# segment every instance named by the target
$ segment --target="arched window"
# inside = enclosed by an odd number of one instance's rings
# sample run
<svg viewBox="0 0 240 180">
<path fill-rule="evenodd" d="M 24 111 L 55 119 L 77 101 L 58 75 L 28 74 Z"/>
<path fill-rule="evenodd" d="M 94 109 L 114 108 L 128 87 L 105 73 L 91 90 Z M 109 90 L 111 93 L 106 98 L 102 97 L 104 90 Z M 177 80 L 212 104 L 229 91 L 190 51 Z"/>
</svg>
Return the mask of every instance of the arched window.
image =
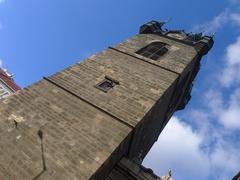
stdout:
<svg viewBox="0 0 240 180">
<path fill-rule="evenodd" d="M 154 42 L 137 51 L 136 53 L 148 58 L 152 59 L 153 60 L 157 60 L 162 56 L 168 51 L 167 45 L 166 43 L 158 42 Z"/>
</svg>

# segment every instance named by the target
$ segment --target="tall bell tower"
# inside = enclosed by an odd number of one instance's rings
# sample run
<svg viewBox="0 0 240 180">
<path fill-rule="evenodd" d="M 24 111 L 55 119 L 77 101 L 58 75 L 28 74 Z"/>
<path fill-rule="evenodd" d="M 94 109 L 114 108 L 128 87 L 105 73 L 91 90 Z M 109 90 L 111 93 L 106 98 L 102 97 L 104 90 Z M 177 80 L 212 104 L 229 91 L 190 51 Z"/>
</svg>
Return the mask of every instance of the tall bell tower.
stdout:
<svg viewBox="0 0 240 180">
<path fill-rule="evenodd" d="M 164 22 L 152 21 L 141 26 L 138 35 L 112 48 L 110 48 L 118 52 L 134 58 L 139 61 L 145 62 L 145 72 L 151 67 L 159 68 L 151 72 L 156 75 L 158 71 L 162 76 L 161 78 L 146 76 L 143 71 L 142 77 L 150 83 L 153 83 L 161 79 L 162 82 L 156 83 L 160 86 L 153 90 L 152 88 L 148 89 L 153 94 L 149 97 L 154 98 L 154 90 L 160 90 L 165 87 L 161 96 L 156 97 L 150 110 L 144 115 L 142 119 L 137 125 L 134 130 L 133 140 L 131 142 L 130 150 L 127 156 L 123 158 L 113 170 L 109 177 L 113 179 L 124 179 L 127 175 L 133 179 L 145 179 L 150 180 L 159 178 L 150 170 L 140 165 L 143 159 L 149 151 L 154 143 L 173 114 L 176 111 L 184 109 L 191 98 L 191 91 L 193 86 L 193 82 L 200 68 L 200 64 L 201 58 L 213 47 L 213 37 L 209 36 L 205 36 L 201 33 L 187 33 L 183 30 L 163 30 Z M 166 75 L 162 72 L 159 71 L 166 71 Z"/>
<path fill-rule="evenodd" d="M 162 22 L 152 21 L 141 26 L 139 34 L 125 41 L 88 58 L 84 61 L 75 64 L 49 77 L 45 77 L 38 82 L 18 92 L 0 103 L 0 130 L 1 135 L 0 146 L 0 179 L 42 179 L 46 180 L 63 179 L 122 180 L 126 179 L 135 180 L 154 180 L 161 179 L 150 170 L 141 165 L 143 159 L 149 151 L 174 112 L 184 108 L 187 104 L 191 97 L 192 83 L 200 67 L 200 60 L 211 48 L 213 44 L 212 37 L 197 34 L 187 33 L 182 30 L 164 30 Z"/>
</svg>

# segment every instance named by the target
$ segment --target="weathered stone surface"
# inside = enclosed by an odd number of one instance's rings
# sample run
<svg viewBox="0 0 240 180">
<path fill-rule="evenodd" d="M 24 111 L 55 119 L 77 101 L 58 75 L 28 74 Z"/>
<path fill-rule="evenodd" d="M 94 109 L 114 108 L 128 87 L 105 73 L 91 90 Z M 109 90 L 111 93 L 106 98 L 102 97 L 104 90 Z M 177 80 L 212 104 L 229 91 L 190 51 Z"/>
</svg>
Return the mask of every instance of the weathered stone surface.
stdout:
<svg viewBox="0 0 240 180">
<path fill-rule="evenodd" d="M 135 58 L 113 50 L 109 49 L 89 58 L 87 61 L 84 61 L 48 78 L 56 83 L 87 100 L 95 105 L 121 119 L 133 127 L 139 122 L 161 96 L 171 85 L 177 79 L 178 75 L 176 74 L 152 65 L 146 62 L 140 61 Z M 105 76 L 107 76 L 119 81 L 119 85 L 117 85 L 106 93 L 96 88 L 95 85 L 103 81 Z"/>
<path fill-rule="evenodd" d="M 181 107 L 185 107 L 185 97 L 189 95 L 191 84 L 198 70 L 199 62 L 201 57 L 192 46 L 153 34 L 143 34 L 134 37 L 114 47 L 106 50 L 66 69 L 40 81 L 22 90 L 0 103 L 0 179 L 19 180 L 30 180 L 34 179 L 51 180 L 66 180 L 83 179 L 104 180 L 123 156 L 139 164 L 143 159 L 180 103 Z M 169 51 L 156 61 L 144 57 L 134 52 L 155 41 L 160 41 L 168 44 Z M 110 83 L 110 90 L 105 92 L 95 87 L 107 77 L 114 80 L 114 88 Z"/>
<path fill-rule="evenodd" d="M 41 144 L 38 135 L 40 129 L 43 133 L 43 141 L 44 153 L 47 169 L 38 179 L 86 179 L 90 178 L 117 148 L 120 144 L 130 133 L 132 129 L 115 120 L 97 109 L 59 88 L 44 80 L 43 80 L 27 88 L 12 96 L 0 105 L 0 148 L 0 177 L 6 179 L 33 179 L 39 175 L 43 170 Z M 128 147 L 124 147 L 119 154 L 121 154 Z M 16 129 L 14 121 L 19 122 Z"/>
<path fill-rule="evenodd" d="M 160 36 L 153 34 L 140 34 L 138 35 L 133 37 L 113 47 L 121 51 L 130 54 L 139 58 L 157 65 L 161 67 L 166 68 L 173 71 L 177 73 L 182 73 L 186 67 L 194 58 L 197 54 L 196 50 L 192 46 L 181 43 L 167 38 L 162 36 Z M 169 52 L 167 53 L 157 61 L 152 60 L 143 56 L 136 54 L 135 52 L 153 42 L 157 42 L 158 41 L 165 43 L 169 45 Z"/>
</svg>

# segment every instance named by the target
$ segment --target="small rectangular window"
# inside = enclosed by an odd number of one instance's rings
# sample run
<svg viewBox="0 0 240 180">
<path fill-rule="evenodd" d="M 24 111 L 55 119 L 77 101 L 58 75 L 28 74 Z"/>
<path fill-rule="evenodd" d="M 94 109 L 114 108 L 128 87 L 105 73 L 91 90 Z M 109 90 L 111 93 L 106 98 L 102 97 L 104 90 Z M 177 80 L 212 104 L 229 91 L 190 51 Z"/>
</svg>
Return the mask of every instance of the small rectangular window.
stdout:
<svg viewBox="0 0 240 180">
<path fill-rule="evenodd" d="M 96 85 L 97 88 L 105 92 L 107 92 L 114 87 L 114 86 L 119 84 L 119 82 L 107 76 L 105 76 L 105 79 L 101 82 Z"/>
</svg>

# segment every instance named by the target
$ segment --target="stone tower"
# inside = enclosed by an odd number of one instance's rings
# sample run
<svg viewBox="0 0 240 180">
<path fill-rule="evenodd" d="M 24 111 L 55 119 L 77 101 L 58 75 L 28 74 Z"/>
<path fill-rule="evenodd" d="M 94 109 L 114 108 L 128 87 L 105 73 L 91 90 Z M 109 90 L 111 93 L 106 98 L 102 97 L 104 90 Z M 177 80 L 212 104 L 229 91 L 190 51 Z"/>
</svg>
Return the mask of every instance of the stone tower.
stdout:
<svg viewBox="0 0 240 180">
<path fill-rule="evenodd" d="M 160 179 L 150 170 L 140 165 L 142 161 L 154 143 L 172 115 L 176 110 L 183 109 L 189 100 L 193 81 L 199 69 L 201 57 L 209 51 L 213 44 L 212 37 L 186 33 L 182 31 L 171 31 L 162 29 L 163 23 L 153 21 L 141 26 L 139 34 L 113 47 L 109 48 L 49 77 L 45 77 L 41 80 L 9 97 L 0 104 L 0 131 L 1 135 L 0 146 L 0 177 L 7 179 L 61 180 L 90 179 L 96 180 L 146 179 L 150 180 Z"/>
</svg>

